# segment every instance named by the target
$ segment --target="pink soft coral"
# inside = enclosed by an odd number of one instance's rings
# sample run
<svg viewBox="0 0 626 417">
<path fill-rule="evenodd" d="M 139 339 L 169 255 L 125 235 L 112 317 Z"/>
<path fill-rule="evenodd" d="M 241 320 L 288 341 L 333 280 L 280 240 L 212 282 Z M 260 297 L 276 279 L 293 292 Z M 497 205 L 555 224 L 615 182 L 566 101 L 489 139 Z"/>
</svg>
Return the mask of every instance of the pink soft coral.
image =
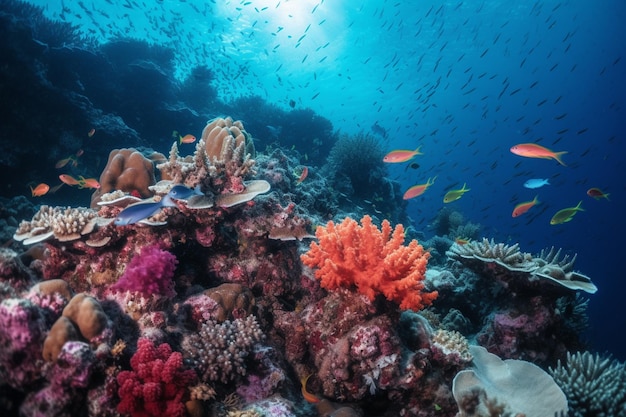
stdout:
<svg viewBox="0 0 626 417">
<path fill-rule="evenodd" d="M 337 226 L 331 221 L 324 227 L 318 227 L 316 233 L 319 243 L 312 243 L 309 251 L 301 256 L 302 262 L 309 267 L 317 267 L 315 275 L 321 282 L 322 287 L 330 290 L 355 286 L 360 293 L 373 300 L 377 294 L 383 294 L 387 299 L 399 303 L 401 309 L 411 309 L 417 311 L 431 304 L 437 296 L 437 292 L 424 292 L 423 280 L 429 255 L 414 239 L 408 246 L 403 245 L 404 239 L 404 228 L 398 224 L 393 231 L 389 222 L 384 220 L 380 231 L 373 223 L 371 217 L 366 215 L 361 220 L 361 226 L 353 219 L 347 218 Z"/>
<path fill-rule="evenodd" d="M 117 408 L 120 413 L 127 413 L 134 417 L 148 417 L 153 416 L 180 417 L 187 416 L 184 402 L 188 396 L 187 387 L 195 382 L 197 376 L 193 370 L 184 370 L 183 365 L 183 359 L 180 352 L 173 352 L 169 344 L 163 343 L 157 347 L 148 339 L 143 338 L 138 340 L 138 347 L 130 362 L 133 371 L 121 371 L 117 377 L 119 388 L 120 403 Z"/>
<path fill-rule="evenodd" d="M 139 254 L 134 256 L 122 275 L 112 289 L 118 291 L 126 291 L 137 292 L 146 297 L 154 295 L 160 295 L 171 297 L 175 295 L 173 279 L 175 269 L 178 262 L 175 256 L 169 252 L 161 249 L 156 245 L 144 247 Z"/>
</svg>

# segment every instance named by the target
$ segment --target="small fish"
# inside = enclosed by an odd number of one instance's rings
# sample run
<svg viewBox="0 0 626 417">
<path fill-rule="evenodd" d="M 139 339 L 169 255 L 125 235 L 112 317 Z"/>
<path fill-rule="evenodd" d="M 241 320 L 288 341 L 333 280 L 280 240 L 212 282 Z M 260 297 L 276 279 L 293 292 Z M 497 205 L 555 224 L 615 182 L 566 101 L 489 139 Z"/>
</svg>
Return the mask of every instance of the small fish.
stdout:
<svg viewBox="0 0 626 417">
<path fill-rule="evenodd" d="M 95 127 L 94 129 L 93 127 L 87 134 L 89 138 L 91 138 L 95 135 L 96 131 Z"/>
<path fill-rule="evenodd" d="M 469 243 L 471 239 L 468 238 L 458 237 L 456 238 L 455 239 L 455 243 L 461 246 Z"/>
<path fill-rule="evenodd" d="M 550 185 L 550 184 L 547 179 L 529 179 L 522 185 L 526 188 L 532 189 L 536 189 L 541 187 L 545 185 Z"/>
<path fill-rule="evenodd" d="M 80 181 L 70 175 L 66 174 L 61 174 L 60 176 L 59 174 L 59 179 L 64 183 L 71 186 L 78 185 L 80 184 Z"/>
<path fill-rule="evenodd" d="M 512 213 L 512 217 L 517 217 L 525 213 L 531 208 L 537 204 L 539 204 L 538 196 L 535 196 L 533 200 L 521 203 L 515 206 L 515 207 Z"/>
<path fill-rule="evenodd" d="M 132 204 L 128 206 L 118 214 L 113 223 L 118 226 L 130 225 L 134 224 L 151 216 L 164 207 L 176 207 L 175 200 L 184 200 L 194 195 L 198 195 L 203 194 L 197 189 L 191 189 L 182 185 L 175 185 L 160 201 L 156 202 L 151 199 Z"/>
<path fill-rule="evenodd" d="M 415 169 L 417 169 L 421 166 L 418 163 L 414 162 L 405 167 L 405 172 L 406 172 L 408 168 Z"/>
<path fill-rule="evenodd" d="M 32 186 L 30 187 L 31 191 L 31 196 L 34 197 L 39 197 L 45 195 L 50 189 L 49 185 L 48 185 L 44 183 L 39 183 L 34 189 Z"/>
<path fill-rule="evenodd" d="M 562 161 L 561 156 L 568 152 L 566 151 L 555 152 L 549 149 L 539 145 L 532 143 L 522 143 L 514 146 L 509 149 L 513 154 L 524 157 L 532 158 L 553 159 L 557 161 L 560 165 L 566 166 L 566 164 Z"/>
<path fill-rule="evenodd" d="M 413 151 L 411 150 L 395 150 L 390 152 L 383 157 L 383 162 L 390 163 L 398 163 L 405 162 L 413 158 L 418 155 L 424 155 L 420 151 L 420 147 L 419 147 Z"/>
<path fill-rule="evenodd" d="M 581 200 L 576 207 L 571 207 L 560 210 L 554 215 L 550 221 L 550 224 L 553 225 L 560 224 L 571 221 L 576 213 L 579 211 L 585 211 L 581 208 L 582 200 Z"/>
<path fill-rule="evenodd" d="M 174 138 L 178 138 L 179 144 L 190 144 L 195 142 L 196 141 L 196 137 L 195 136 L 190 134 L 186 134 L 185 136 L 180 135 L 178 131 L 173 131 L 172 133 L 172 137 Z"/>
<path fill-rule="evenodd" d="M 289 105 L 291 108 L 295 108 L 296 102 L 292 99 L 290 100 L 289 101 Z"/>
<path fill-rule="evenodd" d="M 306 384 L 308 380 L 312 374 L 307 375 L 309 376 L 303 377 L 301 379 L 301 391 L 304 398 L 307 402 L 312 403 L 317 403 L 321 401 L 321 398 L 307 391 L 306 386 Z"/>
<path fill-rule="evenodd" d="M 464 183 L 462 188 L 461 189 L 453 190 L 448 191 L 444 196 L 443 202 L 445 203 L 449 203 L 453 201 L 455 201 L 459 199 L 463 196 L 463 194 L 470 190 L 466 188 L 466 183 Z"/>
<path fill-rule="evenodd" d="M 79 181 L 78 187 L 82 189 L 83 188 L 88 188 L 99 189 L 101 186 L 99 182 L 94 178 L 87 178 L 87 179 L 81 176 L 79 176 L 78 183 Z"/>
<path fill-rule="evenodd" d="M 296 177 L 298 177 L 297 182 L 296 180 L 297 184 L 299 184 L 301 183 L 307 178 L 308 174 L 308 168 L 307 166 L 303 166 L 301 173 L 298 176 L 296 173 Z"/>
<path fill-rule="evenodd" d="M 604 198 L 610 202 L 609 197 L 610 193 L 604 193 L 601 189 L 594 187 L 587 190 L 586 194 L 591 197 L 596 199 L 597 200 Z"/>
<path fill-rule="evenodd" d="M 430 186 L 434 184 L 434 182 L 437 177 L 436 176 L 432 178 L 428 178 L 427 183 L 415 185 L 411 187 L 404 193 L 403 198 L 405 200 L 411 199 L 423 194 Z"/>
<path fill-rule="evenodd" d="M 60 160 L 56 162 L 55 166 L 56 170 L 64 167 L 70 163 L 71 163 L 73 167 L 76 167 L 78 163 L 74 155 L 73 155 L 66 158 Z"/>
</svg>

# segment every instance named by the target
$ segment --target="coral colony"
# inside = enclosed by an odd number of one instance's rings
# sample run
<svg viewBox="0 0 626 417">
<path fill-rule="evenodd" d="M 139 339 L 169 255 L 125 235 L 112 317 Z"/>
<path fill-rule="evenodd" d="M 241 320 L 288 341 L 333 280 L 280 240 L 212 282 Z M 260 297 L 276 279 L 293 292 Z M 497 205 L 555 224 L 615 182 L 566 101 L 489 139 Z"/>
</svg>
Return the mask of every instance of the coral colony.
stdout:
<svg viewBox="0 0 626 417">
<path fill-rule="evenodd" d="M 207 124 L 192 156 L 181 156 L 175 142 L 168 155 L 145 155 L 137 149 L 113 149 L 89 207 L 41 207 L 31 220 L 21 222 L 13 237 L 29 248 L 22 254 L 3 248 L 0 263 L 0 408 L 11 414 L 30 416 L 481 416 L 624 415 L 626 378 L 622 364 L 586 353 L 580 335 L 585 326 L 586 301 L 579 293 L 595 293 L 596 287 L 587 276 L 573 270 L 574 259 L 553 248 L 536 255 L 488 239 L 454 243 L 445 233 L 422 244 L 406 240 L 404 226 L 368 216 L 326 222 L 293 196 L 319 192 L 323 178 L 311 174 L 304 182 L 292 177 L 298 165 L 280 152 L 256 156 L 252 139 L 240 121 L 220 117 Z M 468 237 L 473 225 L 454 224 L 450 212 L 436 222 L 440 228 L 464 227 Z M 607 395 L 592 382 L 600 377 L 611 381 L 611 395 Z"/>
</svg>

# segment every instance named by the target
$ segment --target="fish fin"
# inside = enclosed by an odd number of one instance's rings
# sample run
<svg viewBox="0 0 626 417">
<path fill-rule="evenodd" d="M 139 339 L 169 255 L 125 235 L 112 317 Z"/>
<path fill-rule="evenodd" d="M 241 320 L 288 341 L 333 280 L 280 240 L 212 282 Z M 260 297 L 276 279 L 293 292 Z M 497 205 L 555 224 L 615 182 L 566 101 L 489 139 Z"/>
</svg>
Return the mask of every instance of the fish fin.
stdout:
<svg viewBox="0 0 626 417">
<path fill-rule="evenodd" d="M 561 152 L 556 152 L 554 153 L 554 157 L 557 162 L 563 166 L 567 166 L 563 161 L 561 158 L 563 154 L 569 153 L 566 151 L 559 151 Z"/>
</svg>

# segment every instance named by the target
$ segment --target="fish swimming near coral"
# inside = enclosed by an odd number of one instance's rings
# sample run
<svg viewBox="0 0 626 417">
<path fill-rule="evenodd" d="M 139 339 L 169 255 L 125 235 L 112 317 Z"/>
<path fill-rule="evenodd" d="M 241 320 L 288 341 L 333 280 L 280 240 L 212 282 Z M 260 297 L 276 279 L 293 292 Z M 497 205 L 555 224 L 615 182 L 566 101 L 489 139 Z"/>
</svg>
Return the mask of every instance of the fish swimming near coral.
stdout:
<svg viewBox="0 0 626 417">
<path fill-rule="evenodd" d="M 535 196 L 533 200 L 521 203 L 516 205 L 512 213 L 512 217 L 517 217 L 523 214 L 524 214 L 531 208 L 537 204 L 539 204 L 538 196 Z"/>
<path fill-rule="evenodd" d="M 416 197 L 423 194 L 430 186 L 434 184 L 434 182 L 437 177 L 436 176 L 433 178 L 428 178 L 427 182 L 423 184 L 414 185 L 407 190 L 403 195 L 403 199 L 406 200 Z"/>
<path fill-rule="evenodd" d="M 509 150 L 514 154 L 519 156 L 531 158 L 552 159 L 556 160 L 560 165 L 566 166 L 566 164 L 562 161 L 561 156 L 568 152 L 566 151 L 555 152 L 547 148 L 537 144 L 531 143 L 524 143 L 513 146 Z"/>
<path fill-rule="evenodd" d="M 575 215 L 579 211 L 584 211 L 581 206 L 582 200 L 576 206 L 567 208 L 560 210 L 554 215 L 550 221 L 550 224 L 553 225 L 565 223 L 571 221 Z"/>
<path fill-rule="evenodd" d="M 184 200 L 194 195 L 202 194 L 198 189 L 191 189 L 182 185 L 176 185 L 159 201 L 154 201 L 151 199 L 133 204 L 128 206 L 118 214 L 113 223 L 118 226 L 130 225 L 134 224 L 151 216 L 164 207 L 176 207 L 175 200 Z"/>
<path fill-rule="evenodd" d="M 45 195 L 50 189 L 49 185 L 48 185 L 44 183 L 39 183 L 34 189 L 31 185 L 31 193 L 32 197 L 39 197 Z"/>
<path fill-rule="evenodd" d="M 383 162 L 390 163 L 400 163 L 405 162 L 409 160 L 418 155 L 424 155 L 420 151 L 420 147 L 416 148 L 418 149 L 412 150 L 395 150 L 390 152 L 383 157 Z"/>
<path fill-rule="evenodd" d="M 467 188 L 466 187 L 466 183 L 464 183 L 462 188 L 461 189 L 451 190 L 447 192 L 444 196 L 443 202 L 445 203 L 449 203 L 455 201 L 459 199 L 463 196 L 463 194 L 469 191 L 471 190 Z"/>
<path fill-rule="evenodd" d="M 312 374 L 310 374 L 305 377 L 301 377 L 301 391 L 303 396 L 307 402 L 312 403 L 317 403 L 321 401 L 321 398 L 307 391 L 306 386 L 306 384 L 308 380 Z"/>
<path fill-rule="evenodd" d="M 604 198 L 610 202 L 609 197 L 610 193 L 606 193 L 601 190 L 601 189 L 595 187 L 587 190 L 586 194 L 591 197 L 597 200 Z"/>
<path fill-rule="evenodd" d="M 550 185 L 548 179 L 529 179 L 522 185 L 526 188 L 532 189 L 536 189 L 541 187 L 545 185 Z"/>
</svg>

